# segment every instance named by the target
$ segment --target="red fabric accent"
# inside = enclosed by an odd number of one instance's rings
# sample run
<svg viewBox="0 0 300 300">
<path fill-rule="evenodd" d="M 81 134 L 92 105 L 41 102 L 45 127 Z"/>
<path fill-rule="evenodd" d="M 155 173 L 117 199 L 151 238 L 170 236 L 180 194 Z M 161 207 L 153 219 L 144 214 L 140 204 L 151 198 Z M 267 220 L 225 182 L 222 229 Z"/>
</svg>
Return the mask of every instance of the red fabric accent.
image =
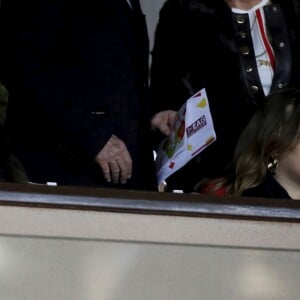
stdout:
<svg viewBox="0 0 300 300">
<path fill-rule="evenodd" d="M 201 188 L 200 192 L 203 193 L 207 193 L 212 194 L 216 196 L 223 196 L 227 195 L 227 188 L 224 186 L 220 187 L 216 189 L 214 188 L 215 184 L 216 183 L 210 183 L 205 186 Z"/>
<path fill-rule="evenodd" d="M 270 62 L 273 69 L 274 71 L 275 65 L 275 59 L 274 55 L 273 50 L 268 39 L 266 35 L 266 31 L 264 27 L 263 21 L 261 13 L 259 9 L 257 9 L 256 12 L 256 14 L 260 30 L 261 35 L 265 46 L 269 57 L 270 58 Z"/>
</svg>

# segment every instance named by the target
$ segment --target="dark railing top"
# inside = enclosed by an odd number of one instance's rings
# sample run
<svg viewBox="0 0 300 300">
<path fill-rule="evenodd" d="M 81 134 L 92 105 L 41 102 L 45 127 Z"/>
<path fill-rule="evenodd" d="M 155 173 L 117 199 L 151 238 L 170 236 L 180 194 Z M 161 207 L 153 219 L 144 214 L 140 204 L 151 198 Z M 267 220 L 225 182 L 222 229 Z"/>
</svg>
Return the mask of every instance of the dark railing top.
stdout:
<svg viewBox="0 0 300 300">
<path fill-rule="evenodd" d="M 182 194 L 151 192 L 130 190 L 99 188 L 74 187 L 66 186 L 55 187 L 42 185 L 20 184 L 0 183 L 0 205 L 52 208 L 105 211 L 131 213 L 171 215 L 184 216 L 239 219 L 292 222 L 300 222 L 300 201 L 284 199 L 272 199 L 237 197 L 216 197 L 208 195 L 192 194 Z"/>
</svg>

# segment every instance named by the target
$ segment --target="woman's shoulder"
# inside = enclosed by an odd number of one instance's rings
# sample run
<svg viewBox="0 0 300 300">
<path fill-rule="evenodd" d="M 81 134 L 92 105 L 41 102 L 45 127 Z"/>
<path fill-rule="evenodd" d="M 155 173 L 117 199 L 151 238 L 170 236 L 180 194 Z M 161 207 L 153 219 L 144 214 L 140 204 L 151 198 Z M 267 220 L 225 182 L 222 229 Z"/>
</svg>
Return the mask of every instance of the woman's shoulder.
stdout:
<svg viewBox="0 0 300 300">
<path fill-rule="evenodd" d="M 272 198 L 290 199 L 290 197 L 287 192 L 275 179 L 272 175 L 267 175 L 265 179 L 262 183 L 257 186 L 244 191 L 242 195 L 243 196 L 255 197 Z"/>
</svg>

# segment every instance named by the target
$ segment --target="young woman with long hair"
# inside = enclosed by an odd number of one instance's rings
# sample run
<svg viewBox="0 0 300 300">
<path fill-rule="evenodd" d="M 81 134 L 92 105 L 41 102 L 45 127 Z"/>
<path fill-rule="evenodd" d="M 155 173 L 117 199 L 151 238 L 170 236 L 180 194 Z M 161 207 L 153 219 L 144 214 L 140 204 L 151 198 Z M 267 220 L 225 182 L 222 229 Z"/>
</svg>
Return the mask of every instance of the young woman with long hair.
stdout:
<svg viewBox="0 0 300 300">
<path fill-rule="evenodd" d="M 273 93 L 267 97 L 264 105 L 258 109 L 242 133 L 238 141 L 228 176 L 223 178 L 210 181 L 202 181 L 198 186 L 198 190 L 215 194 L 226 195 L 241 196 L 239 195 L 262 197 L 285 198 L 300 199 L 300 90 L 292 89 L 286 89 Z"/>
</svg>

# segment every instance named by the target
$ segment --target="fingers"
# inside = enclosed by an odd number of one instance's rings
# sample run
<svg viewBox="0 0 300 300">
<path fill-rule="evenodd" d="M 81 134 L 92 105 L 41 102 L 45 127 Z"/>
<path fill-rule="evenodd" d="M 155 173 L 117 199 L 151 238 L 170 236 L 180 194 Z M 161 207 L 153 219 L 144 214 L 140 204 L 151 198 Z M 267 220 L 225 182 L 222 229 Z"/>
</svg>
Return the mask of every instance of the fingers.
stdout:
<svg viewBox="0 0 300 300">
<path fill-rule="evenodd" d="M 177 112 L 172 110 L 165 110 L 167 111 L 162 111 L 154 115 L 154 116 L 151 121 L 151 123 L 152 129 L 156 129 L 160 130 L 161 133 L 167 136 L 169 136 L 171 133 L 174 127 L 176 120 L 177 116 Z"/>
<path fill-rule="evenodd" d="M 163 117 L 164 112 L 160 112 L 156 114 L 155 114 L 151 120 L 151 126 L 153 130 L 157 129 L 161 130 L 161 128 L 164 124 L 164 115 Z"/>
<path fill-rule="evenodd" d="M 119 182 L 120 169 L 117 161 L 111 161 L 110 163 L 109 161 L 109 166 L 111 178 L 112 182 L 115 184 Z"/>
<path fill-rule="evenodd" d="M 95 160 L 100 166 L 102 170 L 104 177 L 107 182 L 119 183 L 126 184 L 127 180 L 131 178 L 132 172 L 132 160 L 129 152 L 126 146 L 122 140 L 113 135 L 98 154 L 95 159 Z"/>
<path fill-rule="evenodd" d="M 168 118 L 169 127 L 172 131 L 174 129 L 175 125 L 175 123 L 178 117 L 178 113 L 175 111 L 169 111 Z"/>
<path fill-rule="evenodd" d="M 160 125 L 159 129 L 163 135 L 164 134 L 165 136 L 169 136 L 171 134 L 171 130 L 169 126 L 167 124 L 163 124 L 161 125 Z"/>
<path fill-rule="evenodd" d="M 131 178 L 132 174 L 132 161 L 130 155 L 128 151 L 125 151 L 122 156 L 123 157 L 119 157 L 117 160 L 119 166 L 120 172 L 120 176 L 119 178 L 121 183 L 123 184 L 127 182 L 127 180 Z"/>
<path fill-rule="evenodd" d="M 111 182 L 111 178 L 110 167 L 108 163 L 104 161 L 100 161 L 99 163 L 101 168 L 102 168 L 103 175 L 104 177 L 107 182 Z"/>
</svg>

